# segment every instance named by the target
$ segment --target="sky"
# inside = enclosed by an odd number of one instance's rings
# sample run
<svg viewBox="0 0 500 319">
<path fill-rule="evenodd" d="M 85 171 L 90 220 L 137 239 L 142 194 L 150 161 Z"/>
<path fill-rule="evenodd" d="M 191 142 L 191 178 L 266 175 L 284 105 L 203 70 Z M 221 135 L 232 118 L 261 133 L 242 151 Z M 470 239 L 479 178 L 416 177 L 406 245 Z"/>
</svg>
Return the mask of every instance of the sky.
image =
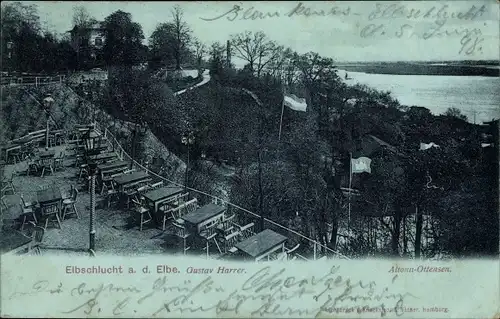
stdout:
<svg viewBox="0 0 500 319">
<path fill-rule="evenodd" d="M 391 61 L 440 60 L 499 60 L 499 5 L 495 0 L 485 1 L 468 1 L 447 2 L 439 1 L 343 2 L 288 1 L 276 2 L 149 2 L 131 1 L 127 2 L 75 1 L 50 1 L 30 2 L 37 5 L 40 17 L 50 28 L 59 33 L 69 30 L 72 22 L 73 6 L 82 5 L 97 19 L 102 20 L 117 9 L 132 13 L 132 20 L 141 24 L 147 41 L 157 24 L 172 21 L 171 10 L 178 3 L 183 10 L 186 22 L 191 26 L 194 35 L 208 45 L 216 41 L 226 42 L 232 34 L 248 31 L 263 31 L 271 39 L 300 53 L 313 51 L 337 61 Z M 324 16 L 311 14 L 322 11 L 331 14 Z"/>
</svg>

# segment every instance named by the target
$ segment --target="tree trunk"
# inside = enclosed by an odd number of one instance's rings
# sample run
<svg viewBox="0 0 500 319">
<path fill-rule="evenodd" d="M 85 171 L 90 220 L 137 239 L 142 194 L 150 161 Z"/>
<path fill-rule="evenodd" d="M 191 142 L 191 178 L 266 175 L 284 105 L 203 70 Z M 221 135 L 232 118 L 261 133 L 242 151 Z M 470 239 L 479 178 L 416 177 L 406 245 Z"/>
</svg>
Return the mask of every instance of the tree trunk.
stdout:
<svg viewBox="0 0 500 319">
<path fill-rule="evenodd" d="M 416 219 L 416 223 L 415 242 L 415 258 L 420 258 L 421 252 L 421 241 L 422 233 L 423 217 L 419 209 L 418 205 L 415 206 Z"/>
<path fill-rule="evenodd" d="M 331 235 L 329 243 L 329 247 L 334 250 L 336 249 L 338 232 L 338 220 L 337 215 L 338 214 L 334 213 L 332 224 L 332 228 Z"/>
<path fill-rule="evenodd" d="M 259 207 L 261 218 L 261 231 L 264 230 L 265 225 L 265 219 L 263 209 L 263 196 L 262 175 L 262 153 L 261 149 L 259 149 L 258 154 L 258 174 L 259 194 Z"/>
<path fill-rule="evenodd" d="M 407 220 L 406 216 L 404 217 L 403 218 L 403 222 L 402 220 L 403 226 L 403 255 L 404 257 L 407 253 L 407 246 L 408 242 L 407 237 L 407 226 L 406 224 Z"/>
<path fill-rule="evenodd" d="M 391 242 L 392 254 L 395 256 L 399 256 L 399 242 L 401 231 L 401 222 L 402 220 L 401 209 L 398 204 L 394 213 L 393 222 L 393 230 L 391 234 L 392 235 Z"/>
</svg>

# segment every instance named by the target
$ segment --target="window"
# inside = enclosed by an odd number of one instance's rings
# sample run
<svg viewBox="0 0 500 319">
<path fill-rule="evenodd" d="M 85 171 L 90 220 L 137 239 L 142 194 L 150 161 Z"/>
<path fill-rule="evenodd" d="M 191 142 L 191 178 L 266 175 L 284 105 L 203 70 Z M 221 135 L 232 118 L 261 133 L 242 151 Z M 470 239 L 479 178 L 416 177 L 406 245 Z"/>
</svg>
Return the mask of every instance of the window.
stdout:
<svg viewBox="0 0 500 319">
<path fill-rule="evenodd" d="M 101 37 L 97 37 L 94 42 L 95 46 L 102 46 L 103 44 L 103 39 Z"/>
</svg>

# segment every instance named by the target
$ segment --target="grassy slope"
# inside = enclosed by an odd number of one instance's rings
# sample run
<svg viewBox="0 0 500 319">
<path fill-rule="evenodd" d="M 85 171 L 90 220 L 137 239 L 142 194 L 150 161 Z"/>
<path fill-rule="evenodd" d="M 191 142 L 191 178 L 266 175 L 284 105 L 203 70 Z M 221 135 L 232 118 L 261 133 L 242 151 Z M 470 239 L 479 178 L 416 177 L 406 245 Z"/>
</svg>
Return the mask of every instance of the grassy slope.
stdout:
<svg viewBox="0 0 500 319">
<path fill-rule="evenodd" d="M 41 101 L 46 93 L 50 93 L 55 100 L 52 111 L 53 118 L 56 122 L 51 121 L 51 127 L 70 131 L 75 124 L 87 122 L 86 117 L 90 110 L 85 105 L 79 106 L 79 96 L 70 88 L 64 85 L 55 84 L 38 87 L 2 87 L 1 119 L 0 143 L 4 143 L 12 139 L 20 137 L 31 131 L 45 128 L 46 123 L 44 113 L 37 101 Z M 151 163 L 155 157 L 156 161 L 162 163 L 163 171 L 170 180 L 182 181 L 185 163 L 163 145 L 154 134 L 148 131 L 144 140 L 145 158 Z M 114 118 L 100 111 L 97 118 L 113 131 L 122 146 L 130 142 L 131 130 L 127 122 L 118 120 L 114 126 Z"/>
</svg>

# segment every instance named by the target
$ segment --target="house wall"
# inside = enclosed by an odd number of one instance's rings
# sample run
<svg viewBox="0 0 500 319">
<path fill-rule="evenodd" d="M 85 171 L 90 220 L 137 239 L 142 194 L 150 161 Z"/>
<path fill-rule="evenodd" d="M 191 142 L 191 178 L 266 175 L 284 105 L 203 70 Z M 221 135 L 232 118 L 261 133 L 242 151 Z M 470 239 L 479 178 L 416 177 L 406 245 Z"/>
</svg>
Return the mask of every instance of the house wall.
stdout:
<svg viewBox="0 0 500 319">
<path fill-rule="evenodd" d="M 90 46 L 95 47 L 100 49 L 101 48 L 104 46 L 105 38 L 105 37 L 100 30 L 92 30 L 90 31 L 89 44 Z M 99 38 L 102 40 L 100 44 L 98 43 L 96 43 L 96 38 L 97 39 Z"/>
</svg>

